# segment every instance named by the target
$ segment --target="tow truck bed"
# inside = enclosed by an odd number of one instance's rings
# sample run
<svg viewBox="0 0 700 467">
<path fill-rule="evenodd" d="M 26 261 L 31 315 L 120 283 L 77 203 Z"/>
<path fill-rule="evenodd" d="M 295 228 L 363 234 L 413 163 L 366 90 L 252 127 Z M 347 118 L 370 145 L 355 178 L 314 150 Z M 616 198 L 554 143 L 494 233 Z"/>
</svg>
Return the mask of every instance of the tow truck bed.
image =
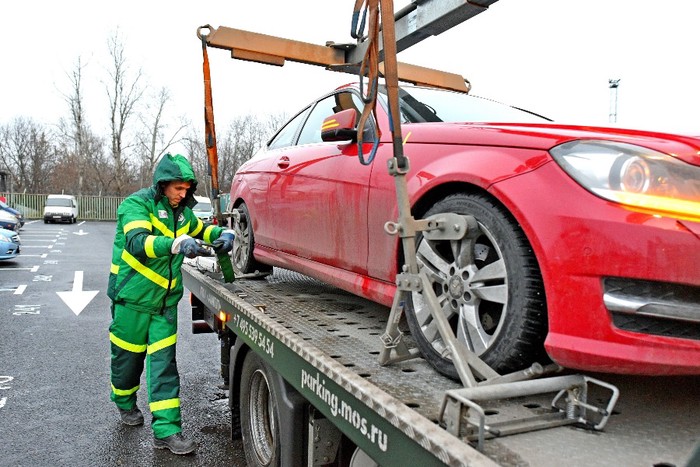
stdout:
<svg viewBox="0 0 700 467">
<path fill-rule="evenodd" d="M 458 439 L 438 425 L 444 392 L 462 385 L 440 375 L 421 358 L 384 366 L 379 366 L 380 336 L 384 332 L 389 309 L 297 273 L 275 268 L 274 274 L 258 280 L 238 280 L 232 284 L 223 284 L 218 274 L 203 272 L 190 264 L 183 267 L 184 285 L 210 309 L 223 310 L 232 315 L 227 326 L 261 355 L 301 394 L 358 445 L 382 465 L 506 465 L 559 466 L 564 462 L 568 465 L 684 465 L 700 435 L 700 379 L 696 377 L 652 378 L 607 375 L 603 378 L 621 388 L 621 398 L 614 414 L 603 433 L 571 427 L 562 427 L 487 440 L 483 454 L 466 441 Z M 548 410 L 551 395 L 532 398 L 495 401 L 488 409 L 505 417 L 524 411 L 539 413 Z"/>
</svg>

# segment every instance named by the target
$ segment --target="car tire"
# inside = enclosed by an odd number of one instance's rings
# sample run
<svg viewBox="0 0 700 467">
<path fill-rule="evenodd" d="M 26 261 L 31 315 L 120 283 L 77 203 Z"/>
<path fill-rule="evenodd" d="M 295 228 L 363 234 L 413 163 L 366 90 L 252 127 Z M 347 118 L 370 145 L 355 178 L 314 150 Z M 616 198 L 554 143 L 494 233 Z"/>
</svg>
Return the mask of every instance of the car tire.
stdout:
<svg viewBox="0 0 700 467">
<path fill-rule="evenodd" d="M 273 270 L 271 266 L 261 263 L 255 259 L 253 254 L 255 245 L 252 219 L 245 202 L 237 207 L 240 214 L 239 218 L 234 224 L 235 235 L 232 253 L 232 261 L 236 274 L 268 273 Z"/>
<path fill-rule="evenodd" d="M 273 373 L 271 369 L 258 355 L 251 351 L 246 356 L 242 368 L 239 406 L 241 411 L 241 426 L 242 438 L 247 465 L 252 466 L 275 466 L 280 465 L 281 442 L 279 432 L 278 398 L 272 380 Z"/>
<path fill-rule="evenodd" d="M 479 194 L 457 193 L 436 202 L 423 217 L 450 212 L 474 217 L 478 223 L 478 232 L 458 241 L 430 241 L 419 235 L 416 239 L 419 266 L 426 269 L 436 295 L 456 337 L 500 375 L 525 368 L 537 361 L 544 362 L 548 361 L 543 345 L 547 330 L 547 319 L 544 286 L 539 267 L 528 240 L 516 221 L 502 206 L 486 195 Z M 409 329 L 425 359 L 443 375 L 459 380 L 457 371 L 420 292 L 413 292 L 406 304 L 406 316 Z M 460 251 L 471 252 L 458 261 L 454 258 Z"/>
</svg>

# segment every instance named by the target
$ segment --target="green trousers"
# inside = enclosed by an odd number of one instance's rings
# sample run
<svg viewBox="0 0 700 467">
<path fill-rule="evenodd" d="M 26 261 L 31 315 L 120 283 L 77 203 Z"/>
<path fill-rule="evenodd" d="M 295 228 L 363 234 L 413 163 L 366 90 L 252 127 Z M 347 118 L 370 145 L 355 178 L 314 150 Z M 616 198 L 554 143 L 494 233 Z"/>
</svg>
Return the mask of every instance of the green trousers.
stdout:
<svg viewBox="0 0 700 467">
<path fill-rule="evenodd" d="M 112 304 L 112 322 L 110 326 L 111 358 L 111 399 L 120 409 L 129 410 L 135 407 L 145 360 L 149 407 L 153 417 L 152 428 L 156 438 L 164 438 L 182 431 L 179 393 L 180 385 L 176 359 L 177 321 L 177 307 L 167 309 L 163 315 L 157 315 L 140 312 L 118 304 Z"/>
</svg>

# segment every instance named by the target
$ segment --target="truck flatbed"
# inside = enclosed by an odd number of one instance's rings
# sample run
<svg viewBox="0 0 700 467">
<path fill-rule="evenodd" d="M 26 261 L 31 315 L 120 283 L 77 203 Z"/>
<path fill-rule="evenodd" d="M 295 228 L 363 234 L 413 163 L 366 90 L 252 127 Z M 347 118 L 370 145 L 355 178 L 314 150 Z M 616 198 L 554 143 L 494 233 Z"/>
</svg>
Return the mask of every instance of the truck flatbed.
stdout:
<svg viewBox="0 0 700 467">
<path fill-rule="evenodd" d="M 321 282 L 287 270 L 275 268 L 273 274 L 261 279 L 238 280 L 231 284 L 224 284 L 217 273 L 207 272 L 190 264 L 183 267 L 184 284 L 209 308 L 226 311 L 230 316 L 227 327 L 246 341 L 255 352 L 265 357 L 276 370 L 319 411 L 381 465 L 502 465 L 506 466 L 605 465 L 685 465 L 700 437 L 700 377 L 650 378 L 613 375 L 593 376 L 618 385 L 622 396 L 604 432 L 596 432 L 570 426 L 531 432 L 486 440 L 483 452 L 478 451 L 473 444 L 452 435 L 439 425 L 441 407 L 446 390 L 461 388 L 460 383 L 440 375 L 423 359 L 418 358 L 385 366 L 379 365 L 378 358 L 389 309 Z M 488 410 L 507 418 L 522 412 L 541 413 L 548 410 L 552 395 L 494 401 L 488 405 Z"/>
</svg>

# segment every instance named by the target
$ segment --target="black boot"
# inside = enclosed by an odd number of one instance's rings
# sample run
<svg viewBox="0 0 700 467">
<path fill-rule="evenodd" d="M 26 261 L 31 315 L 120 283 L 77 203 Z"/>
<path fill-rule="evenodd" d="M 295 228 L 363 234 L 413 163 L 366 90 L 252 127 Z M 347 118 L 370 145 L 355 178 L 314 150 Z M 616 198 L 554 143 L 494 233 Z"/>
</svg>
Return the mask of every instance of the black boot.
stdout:
<svg viewBox="0 0 700 467">
<path fill-rule="evenodd" d="M 118 407 L 121 418 L 122 423 L 127 425 L 132 426 L 142 425 L 144 422 L 144 418 L 139 408 L 135 406 L 132 410 L 124 410 Z"/>
<path fill-rule="evenodd" d="M 154 438 L 153 443 L 155 448 L 162 449 L 168 448 L 172 453 L 180 455 L 188 454 L 194 451 L 197 445 L 193 441 L 186 438 L 180 433 L 175 434 L 162 439 Z"/>
</svg>

